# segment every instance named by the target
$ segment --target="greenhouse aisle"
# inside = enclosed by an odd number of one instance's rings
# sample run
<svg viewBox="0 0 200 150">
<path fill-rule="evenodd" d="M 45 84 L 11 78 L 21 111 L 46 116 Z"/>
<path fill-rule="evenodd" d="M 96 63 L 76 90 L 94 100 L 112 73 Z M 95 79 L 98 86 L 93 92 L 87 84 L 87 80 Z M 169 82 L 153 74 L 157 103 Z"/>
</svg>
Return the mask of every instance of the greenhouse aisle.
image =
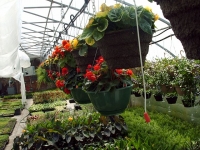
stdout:
<svg viewBox="0 0 200 150">
<path fill-rule="evenodd" d="M 25 108 L 21 113 L 21 115 L 12 117 L 17 119 L 17 122 L 13 131 L 9 138 L 9 142 L 6 147 L 5 150 L 11 150 L 13 146 L 13 141 L 16 136 L 20 136 L 22 133 L 22 132 L 26 125 L 26 123 L 25 125 L 26 117 L 29 113 L 29 111 L 27 109 L 33 104 L 33 100 L 31 99 L 27 99 L 27 102 Z"/>
</svg>

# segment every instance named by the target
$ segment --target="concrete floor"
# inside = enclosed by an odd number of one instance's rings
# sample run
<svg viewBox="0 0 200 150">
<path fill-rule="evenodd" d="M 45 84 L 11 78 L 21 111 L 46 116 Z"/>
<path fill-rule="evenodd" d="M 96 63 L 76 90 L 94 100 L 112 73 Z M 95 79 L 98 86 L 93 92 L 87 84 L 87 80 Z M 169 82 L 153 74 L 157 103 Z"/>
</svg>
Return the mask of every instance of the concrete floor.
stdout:
<svg viewBox="0 0 200 150">
<path fill-rule="evenodd" d="M 27 99 L 26 105 L 22 112 L 21 111 L 21 115 L 16 116 L 12 117 L 17 119 L 17 122 L 13 131 L 10 137 L 9 138 L 9 142 L 5 149 L 6 150 L 11 150 L 13 146 L 13 141 L 16 136 L 21 136 L 23 130 L 26 126 L 25 122 L 26 120 L 27 115 L 28 117 L 29 111 L 27 109 L 33 104 L 33 100 L 31 99 Z"/>
</svg>

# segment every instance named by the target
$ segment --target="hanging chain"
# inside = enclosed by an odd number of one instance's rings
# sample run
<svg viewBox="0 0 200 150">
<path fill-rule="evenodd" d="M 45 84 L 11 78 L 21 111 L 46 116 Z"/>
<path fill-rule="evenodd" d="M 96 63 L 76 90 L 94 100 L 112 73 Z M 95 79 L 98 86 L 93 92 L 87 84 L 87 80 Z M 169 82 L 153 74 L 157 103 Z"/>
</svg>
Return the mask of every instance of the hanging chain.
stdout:
<svg viewBox="0 0 200 150">
<path fill-rule="evenodd" d="M 96 14 L 95 1 L 96 0 L 92 0 L 92 2 L 93 14 L 94 16 Z"/>
<path fill-rule="evenodd" d="M 61 19 L 64 19 L 65 15 L 64 17 L 64 12 L 62 0 L 61 1 Z M 64 24 L 62 24 L 62 29 L 64 36 L 66 34 L 64 28 Z M 63 36 L 65 37 L 60 37 L 64 39 L 67 37 Z"/>
</svg>

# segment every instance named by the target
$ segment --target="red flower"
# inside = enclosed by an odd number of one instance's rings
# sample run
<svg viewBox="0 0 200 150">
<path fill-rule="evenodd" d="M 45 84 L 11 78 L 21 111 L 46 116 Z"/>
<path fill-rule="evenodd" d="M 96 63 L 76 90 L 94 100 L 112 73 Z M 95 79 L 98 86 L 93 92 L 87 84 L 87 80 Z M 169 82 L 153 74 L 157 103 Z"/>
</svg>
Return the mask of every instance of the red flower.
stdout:
<svg viewBox="0 0 200 150">
<path fill-rule="evenodd" d="M 67 43 L 64 45 L 64 49 L 67 51 L 71 51 L 70 44 L 71 43 Z"/>
<path fill-rule="evenodd" d="M 86 72 L 85 76 L 87 79 L 92 81 L 93 82 L 97 80 L 97 79 L 94 73 L 90 71 Z"/>
<path fill-rule="evenodd" d="M 93 68 L 91 67 L 93 66 L 89 64 L 87 67 L 89 69 Z"/>
<path fill-rule="evenodd" d="M 66 94 L 70 94 L 71 92 L 69 89 L 65 88 L 64 87 L 64 91 Z"/>
<path fill-rule="evenodd" d="M 62 43 L 63 47 L 69 42 L 67 40 L 63 40 Z"/>
<path fill-rule="evenodd" d="M 77 68 L 77 73 L 80 73 L 80 68 Z"/>
<path fill-rule="evenodd" d="M 68 68 L 64 67 L 63 69 L 62 67 L 62 74 L 63 76 L 67 74 L 68 74 Z"/>
<path fill-rule="evenodd" d="M 56 85 L 59 89 L 60 88 L 64 87 L 64 80 L 58 80 L 56 81 Z"/>
<path fill-rule="evenodd" d="M 131 76 L 133 74 L 132 70 L 128 69 L 126 73 L 128 73 L 126 74 Z"/>
<path fill-rule="evenodd" d="M 115 69 L 116 73 L 120 75 L 124 72 L 123 71 L 122 69 Z"/>
<path fill-rule="evenodd" d="M 100 64 L 99 66 L 98 64 L 94 66 L 94 70 L 96 70 L 96 71 L 100 70 Z"/>
</svg>

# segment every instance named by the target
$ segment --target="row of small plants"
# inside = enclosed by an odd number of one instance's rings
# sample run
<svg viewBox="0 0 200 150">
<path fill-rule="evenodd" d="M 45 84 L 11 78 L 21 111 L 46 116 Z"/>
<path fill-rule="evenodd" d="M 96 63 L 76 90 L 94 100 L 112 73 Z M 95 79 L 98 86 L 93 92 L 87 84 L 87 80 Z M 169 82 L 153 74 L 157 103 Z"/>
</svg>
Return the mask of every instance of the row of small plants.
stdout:
<svg viewBox="0 0 200 150">
<path fill-rule="evenodd" d="M 21 102 L 21 100 L 17 99 L 7 99 L 5 100 L 1 100 L 0 103 L 0 115 L 3 116 L 9 116 L 20 115 L 21 113 L 21 111 L 24 107 Z"/>
<path fill-rule="evenodd" d="M 70 98 L 70 95 L 66 95 L 63 91 L 57 90 L 48 90 L 50 91 L 36 92 L 33 94 L 33 100 L 34 104 L 45 103 L 53 102 L 59 100 L 65 100 Z"/>
<path fill-rule="evenodd" d="M 0 150 L 4 150 L 5 147 L 8 142 L 9 138 L 9 135 L 5 134 L 6 135 L 0 135 L 0 146 L 2 149 Z"/>
<path fill-rule="evenodd" d="M 102 116 L 98 113 L 86 114 L 80 116 L 78 115 L 70 116 L 69 113 L 58 113 L 58 112 L 53 115 L 46 115 L 45 118 L 40 117 L 36 120 L 30 120 L 27 124 L 27 128 L 21 137 L 16 137 L 14 141 L 14 145 L 13 146 L 14 150 L 20 148 L 18 147 L 27 148 L 31 150 L 34 149 L 63 149 L 61 148 L 68 149 L 87 149 L 92 146 L 93 147 L 105 147 L 105 145 L 109 143 L 113 143 L 115 139 L 124 138 L 127 134 L 127 128 L 123 118 L 120 116 L 114 116 L 106 117 Z"/>
<path fill-rule="evenodd" d="M 22 99 L 21 94 L 16 94 L 12 95 L 6 95 L 2 98 L 5 99 L 21 99 L 21 97 Z M 26 92 L 26 98 L 28 99 L 33 97 L 33 93 L 31 92 Z"/>
<path fill-rule="evenodd" d="M 149 124 L 145 123 L 143 116 L 144 111 L 143 108 L 129 108 L 120 116 L 105 117 L 95 112 L 72 116 L 68 113 L 64 113 L 46 114 L 45 116 L 35 119 L 29 120 L 22 136 L 15 139 L 14 146 L 14 150 L 20 147 L 27 148 L 31 150 L 40 148 L 53 149 L 65 148 L 66 149 L 86 149 L 90 150 L 94 149 L 98 150 L 102 149 L 109 150 L 119 150 L 123 149 L 144 150 L 167 149 L 172 150 L 194 150 L 199 149 L 199 141 L 200 137 L 199 134 L 200 128 L 198 125 L 192 124 L 170 116 L 156 112 L 149 112 L 152 121 Z"/>
<path fill-rule="evenodd" d="M 11 134 L 14 127 L 16 123 L 16 119 L 7 117 L 6 118 L 4 117 L 5 118 L 0 118 L 0 135 L 5 135 L 6 134 L 10 135 Z"/>
<path fill-rule="evenodd" d="M 182 96 L 182 99 L 187 102 L 195 101 L 197 95 L 198 96 L 199 95 L 200 87 L 200 63 L 199 61 L 189 60 L 185 58 L 164 58 L 160 59 L 156 59 L 153 61 L 146 61 L 144 68 L 144 72 L 145 76 L 147 92 L 156 95 L 164 95 L 167 97 L 173 97 Z M 134 93 L 138 93 L 142 94 L 143 90 L 142 76 L 140 68 L 134 68 L 135 80 L 135 85 L 133 91 Z"/>
<path fill-rule="evenodd" d="M 51 111 L 56 109 L 56 106 L 63 106 L 63 108 L 66 104 L 66 101 L 53 101 L 55 102 L 40 104 L 35 104 L 31 105 L 30 109 L 29 107 L 29 112 L 33 112 L 44 111 Z"/>
</svg>

